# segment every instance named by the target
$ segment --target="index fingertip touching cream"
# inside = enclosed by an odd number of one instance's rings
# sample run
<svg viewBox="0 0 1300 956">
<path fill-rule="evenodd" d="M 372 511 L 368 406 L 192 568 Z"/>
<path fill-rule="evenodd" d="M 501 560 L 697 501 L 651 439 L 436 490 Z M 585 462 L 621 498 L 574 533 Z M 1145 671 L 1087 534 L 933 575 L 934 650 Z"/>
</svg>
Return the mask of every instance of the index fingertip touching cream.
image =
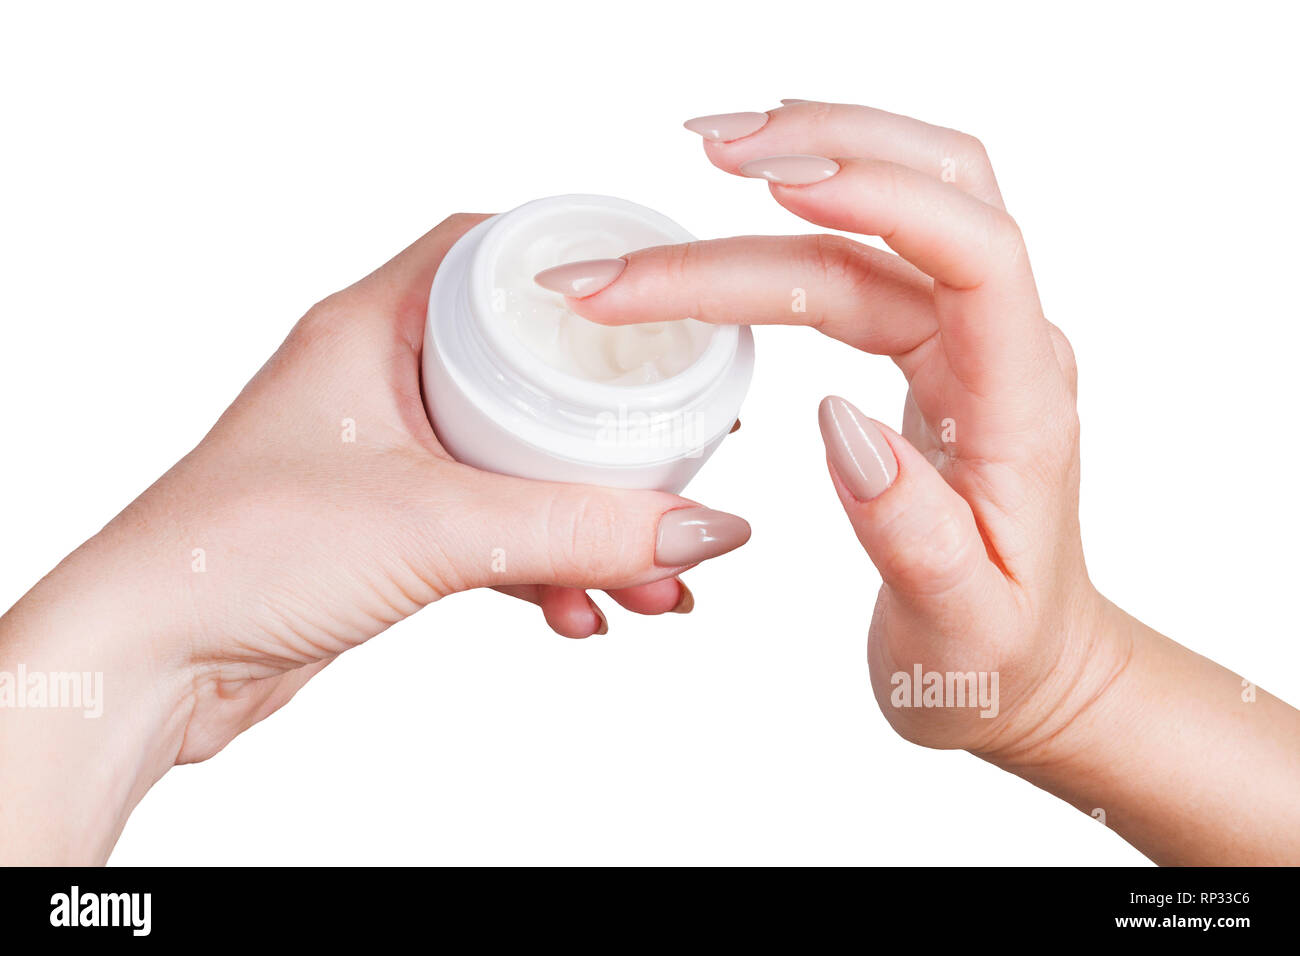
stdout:
<svg viewBox="0 0 1300 956">
<path fill-rule="evenodd" d="M 708 325 L 687 317 L 658 323 L 615 327 L 598 325 L 571 312 L 562 295 L 542 288 L 533 280 L 536 273 L 568 262 L 621 256 L 644 247 L 692 241 L 693 236 L 668 218 L 644 206 L 605 196 L 569 195 L 537 200 L 479 223 L 450 248 L 431 287 L 422 363 L 425 405 L 440 441 L 457 460 L 488 470 L 536 479 L 680 491 L 733 427 L 753 371 L 753 339 L 748 327 Z"/>
</svg>

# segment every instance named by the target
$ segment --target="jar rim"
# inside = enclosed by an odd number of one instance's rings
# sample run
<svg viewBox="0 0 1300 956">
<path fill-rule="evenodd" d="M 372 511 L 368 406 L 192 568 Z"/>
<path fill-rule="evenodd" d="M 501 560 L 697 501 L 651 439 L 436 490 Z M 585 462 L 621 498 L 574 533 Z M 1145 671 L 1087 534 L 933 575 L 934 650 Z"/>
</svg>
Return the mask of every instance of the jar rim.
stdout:
<svg viewBox="0 0 1300 956">
<path fill-rule="evenodd" d="M 516 210 L 479 222 L 451 247 L 435 275 L 430 291 L 422 365 L 426 379 L 425 400 L 432 420 L 438 420 L 428 384 L 434 382 L 451 408 L 462 402 L 476 414 L 486 443 L 492 434 L 504 435 L 550 459 L 571 461 L 582 466 L 613 470 L 655 467 L 708 454 L 733 425 L 753 370 L 753 336 L 748 326 L 715 326 L 715 335 L 698 359 L 679 373 L 648 385 L 624 386 L 583 380 L 546 365 L 513 335 L 490 337 L 490 332 L 508 332 L 503 323 L 482 321 L 491 300 L 491 271 L 480 268 L 479 248 Z M 527 204 L 562 203 L 571 211 L 595 204 L 605 209 L 613 207 L 659 218 L 686 242 L 695 238 L 664 216 L 624 200 L 598 196 L 562 196 Z"/>
</svg>

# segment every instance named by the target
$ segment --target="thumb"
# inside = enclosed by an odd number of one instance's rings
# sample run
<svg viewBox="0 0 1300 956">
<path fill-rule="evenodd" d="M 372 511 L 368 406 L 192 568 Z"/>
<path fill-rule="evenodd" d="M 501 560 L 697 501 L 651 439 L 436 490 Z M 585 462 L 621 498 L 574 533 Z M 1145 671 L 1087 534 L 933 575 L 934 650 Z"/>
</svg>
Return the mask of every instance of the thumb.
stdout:
<svg viewBox="0 0 1300 956">
<path fill-rule="evenodd" d="M 528 584 L 607 589 L 625 588 L 670 577 L 690 566 L 738 548 L 750 538 L 750 525 L 738 516 L 706 508 L 687 499 L 666 493 L 533 481 L 466 469 L 465 520 L 441 549 L 455 569 L 462 588 Z"/>
<path fill-rule="evenodd" d="M 970 506 L 908 441 L 869 418 L 844 399 L 832 396 L 820 403 L 819 420 L 832 477 L 856 534 L 886 584 L 920 611 L 949 614 L 979 604 L 997 570 L 989 559 Z"/>
</svg>

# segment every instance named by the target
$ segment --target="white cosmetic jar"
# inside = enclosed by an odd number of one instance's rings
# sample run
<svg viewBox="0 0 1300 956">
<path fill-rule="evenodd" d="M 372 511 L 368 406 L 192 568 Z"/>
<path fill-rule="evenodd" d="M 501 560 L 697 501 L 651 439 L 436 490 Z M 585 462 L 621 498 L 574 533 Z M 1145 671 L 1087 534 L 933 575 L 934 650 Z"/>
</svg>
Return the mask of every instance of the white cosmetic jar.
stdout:
<svg viewBox="0 0 1300 956">
<path fill-rule="evenodd" d="M 422 359 L 424 402 L 438 438 L 453 458 L 478 468 L 527 478 L 680 492 L 732 428 L 753 373 L 753 338 L 749 328 L 735 325 L 705 326 L 693 322 L 689 337 L 676 328 L 673 341 L 689 352 L 667 357 L 672 373 L 637 385 L 595 380 L 565 371 L 519 331 L 518 322 L 530 320 L 515 305 L 535 294 L 534 273 L 576 259 L 619 257 L 644 247 L 693 241 L 694 237 L 667 217 L 645 207 L 616 198 L 593 195 L 567 195 L 536 200 L 479 223 L 454 244 L 441 263 L 431 287 Z M 636 336 L 643 326 L 599 327 L 564 310 L 565 329 L 582 327 L 583 341 L 611 342 L 604 334 Z M 636 340 L 618 340 L 612 347 L 621 355 L 639 348 Z M 549 313 L 563 308 L 563 299 L 556 293 L 538 292 L 551 298 Z"/>
</svg>

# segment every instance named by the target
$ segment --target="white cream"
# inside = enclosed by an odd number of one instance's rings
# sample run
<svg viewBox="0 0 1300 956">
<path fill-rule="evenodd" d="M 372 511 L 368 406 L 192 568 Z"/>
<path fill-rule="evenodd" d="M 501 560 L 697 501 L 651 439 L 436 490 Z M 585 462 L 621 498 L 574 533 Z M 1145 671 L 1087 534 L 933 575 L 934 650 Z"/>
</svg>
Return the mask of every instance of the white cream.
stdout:
<svg viewBox="0 0 1300 956">
<path fill-rule="evenodd" d="M 548 366 L 584 381 L 627 386 L 651 384 L 678 374 L 695 362 L 709 346 L 714 327 L 692 319 L 613 327 L 596 324 L 569 310 L 562 295 L 540 288 L 532 278 L 543 269 L 579 260 L 616 257 L 641 247 L 675 241 L 639 224 L 617 222 L 612 229 L 585 224 L 574 231 L 524 232 L 503 244 L 494 266 L 492 309 L 532 354 Z"/>
</svg>

